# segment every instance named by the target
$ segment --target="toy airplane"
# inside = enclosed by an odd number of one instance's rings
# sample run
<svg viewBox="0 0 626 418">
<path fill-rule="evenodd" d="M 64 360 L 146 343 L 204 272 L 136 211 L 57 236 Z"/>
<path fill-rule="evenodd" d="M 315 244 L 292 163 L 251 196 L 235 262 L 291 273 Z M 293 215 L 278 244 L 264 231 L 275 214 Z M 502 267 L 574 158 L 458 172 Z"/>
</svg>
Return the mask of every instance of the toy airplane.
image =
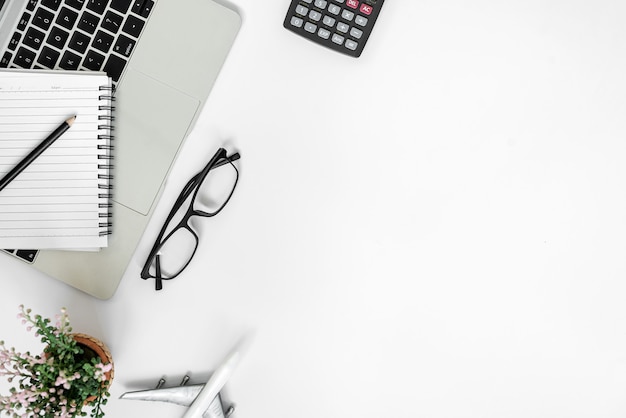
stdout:
<svg viewBox="0 0 626 418">
<path fill-rule="evenodd" d="M 229 355 L 210 377 L 206 384 L 202 385 L 185 385 L 190 378 L 186 375 L 179 387 L 163 388 L 165 380 L 161 379 L 158 386 L 154 389 L 141 391 L 127 392 L 121 395 L 119 399 L 125 399 L 151 401 L 159 401 L 177 404 L 190 407 L 182 418 L 226 418 L 234 411 L 234 407 L 230 406 L 225 412 L 219 393 L 232 373 L 235 367 L 239 361 L 240 355 L 239 351 L 234 351 Z"/>
</svg>

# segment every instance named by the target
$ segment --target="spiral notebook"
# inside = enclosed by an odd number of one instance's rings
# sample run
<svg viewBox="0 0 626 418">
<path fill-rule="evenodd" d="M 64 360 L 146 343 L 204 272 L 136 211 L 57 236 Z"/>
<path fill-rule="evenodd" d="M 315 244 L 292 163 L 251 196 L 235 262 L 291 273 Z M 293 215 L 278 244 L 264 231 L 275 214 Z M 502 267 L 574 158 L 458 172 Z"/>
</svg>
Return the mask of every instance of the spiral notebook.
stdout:
<svg viewBox="0 0 626 418">
<path fill-rule="evenodd" d="M 107 246 L 107 238 L 111 229 L 111 213 L 112 109 L 112 81 L 105 73 L 90 72 L 21 70 L 0 70 L 0 177 L 8 172 L 68 117 L 77 116 L 74 124 L 41 155 L 0 192 L 0 248 L 75 249 L 98 249 Z"/>
</svg>

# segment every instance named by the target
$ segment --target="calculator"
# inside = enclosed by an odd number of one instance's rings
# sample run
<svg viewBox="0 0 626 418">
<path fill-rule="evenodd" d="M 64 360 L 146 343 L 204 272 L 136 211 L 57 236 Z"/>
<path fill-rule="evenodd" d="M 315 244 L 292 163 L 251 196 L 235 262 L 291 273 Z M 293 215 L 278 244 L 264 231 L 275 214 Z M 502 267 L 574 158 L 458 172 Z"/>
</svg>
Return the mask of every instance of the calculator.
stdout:
<svg viewBox="0 0 626 418">
<path fill-rule="evenodd" d="M 360 57 L 383 5 L 384 0 L 292 0 L 283 24 L 285 28 L 317 43 L 339 52 L 355 57 Z"/>
</svg>

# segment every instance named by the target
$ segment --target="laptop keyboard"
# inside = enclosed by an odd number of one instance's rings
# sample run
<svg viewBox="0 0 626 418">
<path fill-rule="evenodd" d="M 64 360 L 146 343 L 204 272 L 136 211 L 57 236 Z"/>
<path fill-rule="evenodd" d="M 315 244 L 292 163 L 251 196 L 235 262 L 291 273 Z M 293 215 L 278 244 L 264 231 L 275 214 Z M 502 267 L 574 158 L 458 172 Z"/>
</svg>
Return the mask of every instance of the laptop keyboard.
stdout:
<svg viewBox="0 0 626 418">
<path fill-rule="evenodd" d="M 1 250 L 18 258 L 19 258 L 24 261 L 30 263 L 34 262 L 35 259 L 37 254 L 38 254 L 38 250 L 24 250 L 6 249 Z"/>
<path fill-rule="evenodd" d="M 154 5 L 154 0 L 27 0 L 26 9 L 0 61 L 0 68 L 52 69 L 104 71 L 117 83 L 133 50 Z M 3 251 L 30 263 L 36 258 L 38 250 L 3 249 Z"/>
<path fill-rule="evenodd" d="M 27 7 L 0 61 L 1 68 L 24 68 L 105 71 L 114 81 L 118 81 L 133 50 L 154 5 L 154 0 L 27 0 Z"/>
</svg>

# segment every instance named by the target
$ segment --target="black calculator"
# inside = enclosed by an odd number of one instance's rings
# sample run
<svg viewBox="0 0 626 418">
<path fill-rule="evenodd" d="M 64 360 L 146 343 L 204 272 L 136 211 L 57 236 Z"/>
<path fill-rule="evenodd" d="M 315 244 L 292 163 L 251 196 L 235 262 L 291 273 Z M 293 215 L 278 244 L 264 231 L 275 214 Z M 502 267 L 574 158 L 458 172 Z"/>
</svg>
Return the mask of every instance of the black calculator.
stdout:
<svg viewBox="0 0 626 418">
<path fill-rule="evenodd" d="M 354 57 L 360 57 L 385 0 L 292 0 L 283 24 L 285 28 L 319 44 Z"/>
</svg>

